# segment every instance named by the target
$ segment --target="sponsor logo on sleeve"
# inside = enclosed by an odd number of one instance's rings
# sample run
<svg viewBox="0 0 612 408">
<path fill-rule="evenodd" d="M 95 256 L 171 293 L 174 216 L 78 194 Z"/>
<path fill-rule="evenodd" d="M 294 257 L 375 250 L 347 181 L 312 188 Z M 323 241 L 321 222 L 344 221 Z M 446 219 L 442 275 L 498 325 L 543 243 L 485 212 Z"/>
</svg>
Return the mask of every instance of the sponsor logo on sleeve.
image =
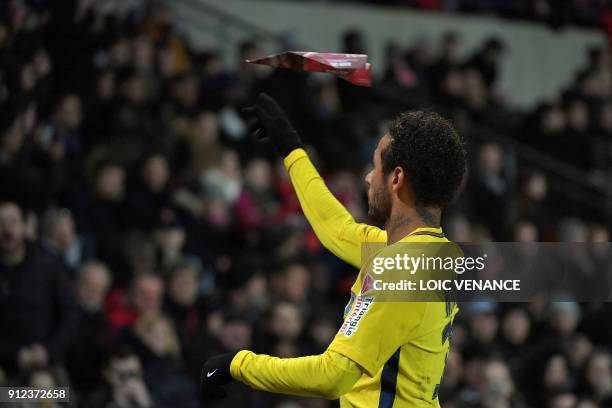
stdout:
<svg viewBox="0 0 612 408">
<path fill-rule="evenodd" d="M 356 298 L 356 297 L 355 293 L 351 291 L 351 294 L 349 302 L 347 304 L 343 313 L 343 319 L 346 319 L 349 313 Z"/>
<path fill-rule="evenodd" d="M 372 306 L 374 300 L 374 296 L 361 297 L 363 296 L 359 296 L 354 300 L 354 305 L 351 311 L 346 318 L 339 331 L 341 333 L 346 337 L 350 337 L 358 330 L 359 324 L 363 319 Z"/>
<path fill-rule="evenodd" d="M 360 292 L 362 295 L 374 289 L 374 280 L 369 274 L 365 274 L 364 278 L 363 279 Z"/>
</svg>

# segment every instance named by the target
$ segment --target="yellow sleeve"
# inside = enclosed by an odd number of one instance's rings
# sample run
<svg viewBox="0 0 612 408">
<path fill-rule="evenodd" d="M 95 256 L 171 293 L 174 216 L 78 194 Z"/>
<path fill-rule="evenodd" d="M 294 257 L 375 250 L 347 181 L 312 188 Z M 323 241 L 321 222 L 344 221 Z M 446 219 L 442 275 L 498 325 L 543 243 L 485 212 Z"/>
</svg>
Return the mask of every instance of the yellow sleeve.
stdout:
<svg viewBox="0 0 612 408">
<path fill-rule="evenodd" d="M 283 359 L 266 355 L 259 355 L 247 350 L 243 350 L 238 353 L 231 362 L 230 371 L 233 378 L 246 384 L 255 389 L 271 392 L 300 396 L 336 399 L 350 391 L 352 387 L 362 375 L 361 370 L 357 364 L 344 356 L 332 351 L 327 351 L 320 355 Z"/>
<path fill-rule="evenodd" d="M 341 203 L 333 196 L 303 149 L 294 149 L 283 161 L 289 173 L 293 185 L 304 213 L 322 244 L 329 250 L 344 261 L 358 268 L 361 264 L 361 244 L 365 242 L 378 242 L 385 243 L 387 239 L 386 232 L 378 228 L 357 222 Z"/>
<path fill-rule="evenodd" d="M 378 371 L 398 350 L 401 346 L 407 343 L 418 334 L 428 303 L 420 302 L 376 301 L 375 296 L 365 296 L 359 295 L 355 299 L 345 320 L 328 349 L 344 355 L 359 365 L 368 375 L 374 376 Z"/>
</svg>

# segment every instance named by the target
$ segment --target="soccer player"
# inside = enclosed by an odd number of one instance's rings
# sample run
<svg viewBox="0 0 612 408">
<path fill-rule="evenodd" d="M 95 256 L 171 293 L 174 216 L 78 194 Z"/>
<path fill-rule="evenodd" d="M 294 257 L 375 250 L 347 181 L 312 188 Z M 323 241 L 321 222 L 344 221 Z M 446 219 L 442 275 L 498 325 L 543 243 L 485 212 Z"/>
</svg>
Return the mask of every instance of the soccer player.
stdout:
<svg viewBox="0 0 612 408">
<path fill-rule="evenodd" d="M 399 115 L 379 142 L 373 157 L 373 170 L 367 175 L 369 215 L 373 221 L 384 225 L 384 229 L 358 223 L 329 191 L 304 150 L 300 139 L 284 112 L 273 99 L 260 93 L 254 106 L 246 110 L 252 121 L 252 128 L 264 133 L 282 156 L 304 213 L 323 245 L 337 256 L 361 270 L 351 290 L 351 299 L 345 310 L 345 321 L 326 351 L 320 355 L 282 359 L 245 350 L 213 357 L 203 365 L 201 387 L 205 398 L 222 398 L 225 393 L 222 386 L 233 380 L 238 380 L 255 389 L 292 395 L 340 399 L 340 407 L 439 407 L 438 392 L 449 346 L 453 319 L 458 310 L 455 303 L 415 301 L 385 302 L 362 295 L 362 283 L 371 265 L 362 265 L 361 252 L 363 243 L 384 243 L 383 251 L 404 243 L 419 242 L 449 243 L 440 227 L 441 213 L 454 197 L 464 176 L 466 165 L 466 155 L 463 142 L 449 122 L 434 112 L 414 111 Z"/>
</svg>

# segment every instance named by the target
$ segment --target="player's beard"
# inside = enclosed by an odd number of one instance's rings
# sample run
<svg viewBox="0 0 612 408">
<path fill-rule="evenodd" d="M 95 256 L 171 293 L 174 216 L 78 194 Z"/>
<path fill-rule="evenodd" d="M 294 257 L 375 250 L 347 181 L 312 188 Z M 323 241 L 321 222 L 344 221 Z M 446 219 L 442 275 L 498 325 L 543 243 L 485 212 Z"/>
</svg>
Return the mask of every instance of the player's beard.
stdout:
<svg viewBox="0 0 612 408">
<path fill-rule="evenodd" d="M 385 225 L 391 214 L 391 200 L 390 195 L 385 185 L 384 184 L 374 191 L 368 201 L 368 214 L 372 222 L 381 227 Z"/>
</svg>

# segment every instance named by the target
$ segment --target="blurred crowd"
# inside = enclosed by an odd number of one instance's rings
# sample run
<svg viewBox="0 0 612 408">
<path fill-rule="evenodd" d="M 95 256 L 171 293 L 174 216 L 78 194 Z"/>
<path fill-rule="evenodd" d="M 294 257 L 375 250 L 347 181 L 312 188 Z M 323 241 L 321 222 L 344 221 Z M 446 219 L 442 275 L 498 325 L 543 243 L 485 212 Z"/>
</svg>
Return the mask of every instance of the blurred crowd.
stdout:
<svg viewBox="0 0 612 408">
<path fill-rule="evenodd" d="M 589 27 L 603 27 L 610 18 L 612 4 L 606 0 L 521 0 L 515 1 L 493 0 L 359 0 L 370 3 L 381 4 L 404 7 L 409 7 L 433 11 L 460 12 L 493 15 L 507 18 L 536 21 L 557 28 L 568 25 L 575 25 Z"/>
<path fill-rule="evenodd" d="M 332 191 L 358 220 L 366 221 L 364 178 L 373 150 L 390 117 L 404 109 L 435 108 L 451 119 L 467 140 L 472 159 L 463 194 L 448 212 L 443 224 L 449 237 L 460 242 L 515 241 L 562 241 L 609 242 L 610 223 L 597 212 L 550 188 L 550 175 L 491 136 L 501 134 L 553 161 L 564 163 L 604 189 L 610 179 L 612 144 L 611 64 L 608 49 L 588 49 L 584 67 L 567 90 L 531 113 L 508 110 L 496 87 L 506 46 L 497 38 L 490 38 L 467 59 L 460 59 L 462 39 L 455 31 L 444 34 L 439 43 L 389 44 L 386 71 L 371 88 L 358 88 L 340 80 L 223 61 L 219 50 L 195 50 L 176 27 L 171 10 L 161 4 L 133 1 L 8 1 L 0 3 L 0 385 L 71 386 L 71 406 L 95 407 L 200 407 L 197 385 L 201 363 L 214 354 L 246 348 L 287 358 L 322 352 L 336 333 L 356 272 L 323 249 L 304 218 L 283 165 L 271 147 L 250 138 L 240 112 L 261 90 L 270 93 L 287 110 Z M 612 407 L 612 307 L 608 304 L 566 302 L 547 304 L 499 304 L 483 301 L 464 305 L 455 325 L 452 347 L 440 393 L 443 407 L 513 407 L 586 408 Z M 327 407 L 329 402 L 263 394 L 234 383 L 224 407 Z M 349 31 L 340 40 L 345 52 L 367 52 L 366 38 L 358 31 Z M 235 51 L 237 61 L 263 54 L 256 41 L 243 41 Z"/>
</svg>

